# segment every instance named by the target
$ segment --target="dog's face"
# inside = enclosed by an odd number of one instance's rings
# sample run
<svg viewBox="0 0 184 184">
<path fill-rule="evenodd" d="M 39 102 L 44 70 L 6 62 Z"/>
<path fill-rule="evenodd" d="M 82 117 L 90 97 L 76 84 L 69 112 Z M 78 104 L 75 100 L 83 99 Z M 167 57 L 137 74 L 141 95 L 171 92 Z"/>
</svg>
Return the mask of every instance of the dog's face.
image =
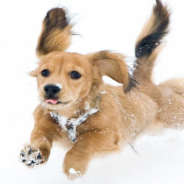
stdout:
<svg viewBox="0 0 184 184">
<path fill-rule="evenodd" d="M 130 86 L 131 82 L 126 65 L 120 57 L 114 54 L 105 51 L 94 54 L 88 55 L 83 55 L 75 53 L 59 52 L 52 52 L 48 55 L 44 56 L 37 69 L 29 74 L 37 77 L 39 95 L 42 105 L 50 109 L 54 110 L 64 108 L 78 102 L 80 100 L 84 99 L 88 95 L 90 91 L 95 90 L 101 87 L 102 82 L 102 75 L 107 75 L 119 82 L 123 83 L 125 92 Z"/>
<path fill-rule="evenodd" d="M 39 66 L 36 70 L 31 73 L 31 75 L 35 75 L 37 76 L 39 95 L 42 104 L 50 109 L 61 108 L 71 104 L 75 102 L 80 99 L 84 98 L 89 92 L 91 88 L 92 84 L 92 71 L 90 63 L 87 58 L 80 54 L 74 53 L 58 52 L 54 52 L 45 56 L 41 62 L 40 62 Z"/>
</svg>

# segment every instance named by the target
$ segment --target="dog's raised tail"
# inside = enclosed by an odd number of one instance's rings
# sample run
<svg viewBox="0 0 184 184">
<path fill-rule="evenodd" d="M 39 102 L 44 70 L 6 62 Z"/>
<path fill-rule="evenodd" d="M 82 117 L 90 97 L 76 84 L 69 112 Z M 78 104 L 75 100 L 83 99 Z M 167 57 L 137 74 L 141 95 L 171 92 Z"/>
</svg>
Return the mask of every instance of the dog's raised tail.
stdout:
<svg viewBox="0 0 184 184">
<path fill-rule="evenodd" d="M 154 65 L 154 63 L 159 53 L 162 49 L 163 47 L 162 40 L 164 36 L 168 33 L 168 29 L 170 20 L 170 11 L 169 11 L 167 6 L 162 4 L 160 0 L 156 0 L 156 4 L 153 8 L 152 15 L 144 26 L 138 38 L 136 43 L 135 54 L 137 58 L 137 64 L 136 68 L 134 72 L 134 78 L 138 81 L 142 79 L 151 80 L 152 69 Z"/>
</svg>

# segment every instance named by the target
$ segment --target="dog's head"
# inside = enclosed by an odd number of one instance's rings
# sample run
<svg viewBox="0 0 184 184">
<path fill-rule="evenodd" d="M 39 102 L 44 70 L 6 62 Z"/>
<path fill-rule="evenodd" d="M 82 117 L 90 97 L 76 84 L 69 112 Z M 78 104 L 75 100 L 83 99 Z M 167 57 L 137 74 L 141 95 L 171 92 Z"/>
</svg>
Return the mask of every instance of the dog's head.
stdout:
<svg viewBox="0 0 184 184">
<path fill-rule="evenodd" d="M 61 8 L 57 8 L 49 10 L 43 22 L 41 34 L 38 40 L 37 49 L 37 54 L 41 61 L 39 64 L 38 68 L 30 73 L 33 76 L 37 77 L 39 93 L 40 100 L 44 106 L 50 109 L 58 109 L 64 108 L 78 102 L 86 97 L 92 95 L 94 100 L 96 94 L 97 96 L 103 83 L 102 76 L 105 75 L 110 77 L 118 82 L 123 84 L 123 88 L 124 92 L 129 91 L 135 84 L 133 80 L 128 73 L 128 68 L 124 61 L 124 56 L 107 51 L 103 51 L 87 55 L 83 55 L 75 53 L 70 53 L 64 52 L 70 44 L 70 38 L 72 34 L 71 30 L 72 26 L 66 17 L 66 11 Z"/>
<path fill-rule="evenodd" d="M 59 52 L 52 52 L 44 56 L 37 69 L 31 72 L 30 75 L 37 77 L 39 96 L 41 101 L 44 106 L 50 109 L 60 109 L 78 102 L 94 92 L 98 91 L 101 87 L 103 85 L 102 76 L 105 75 L 110 77 L 118 82 L 123 84 L 123 88 L 122 92 L 127 92 L 135 85 L 129 74 L 127 66 L 123 60 L 123 56 L 121 55 L 112 53 L 107 51 L 103 51 L 92 54 L 85 55 L 74 53 L 63 52 L 57 51 Z"/>
</svg>

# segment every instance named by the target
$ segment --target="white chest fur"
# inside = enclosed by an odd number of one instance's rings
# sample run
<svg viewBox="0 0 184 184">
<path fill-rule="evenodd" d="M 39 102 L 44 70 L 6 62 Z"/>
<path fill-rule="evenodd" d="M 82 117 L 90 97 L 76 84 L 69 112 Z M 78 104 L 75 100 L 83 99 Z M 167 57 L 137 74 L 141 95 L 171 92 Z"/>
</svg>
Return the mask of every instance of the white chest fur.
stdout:
<svg viewBox="0 0 184 184">
<path fill-rule="evenodd" d="M 77 137 L 76 127 L 80 125 L 80 124 L 86 120 L 87 120 L 88 117 L 95 113 L 100 109 L 98 108 L 93 108 L 91 109 L 83 114 L 84 115 L 80 115 L 78 118 L 74 118 L 68 119 L 68 118 L 58 114 L 55 112 L 50 112 L 51 117 L 55 119 L 65 131 L 68 131 L 68 135 L 70 139 L 74 142 L 76 141 Z"/>
</svg>

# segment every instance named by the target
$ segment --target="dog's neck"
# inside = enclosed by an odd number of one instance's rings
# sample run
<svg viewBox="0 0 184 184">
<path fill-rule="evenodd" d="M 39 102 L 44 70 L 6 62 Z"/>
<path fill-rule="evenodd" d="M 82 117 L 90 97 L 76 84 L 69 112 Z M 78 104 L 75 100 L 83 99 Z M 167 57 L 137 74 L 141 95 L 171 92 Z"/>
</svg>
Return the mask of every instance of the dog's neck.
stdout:
<svg viewBox="0 0 184 184">
<path fill-rule="evenodd" d="M 77 118 L 73 118 L 69 119 L 66 117 L 59 115 L 54 112 L 50 112 L 51 117 L 55 119 L 62 127 L 65 131 L 68 131 L 68 135 L 70 139 L 74 142 L 76 141 L 77 137 L 76 127 L 83 123 L 83 122 L 87 120 L 87 118 L 95 113 L 100 109 L 98 108 L 93 108 L 87 111 L 83 114 L 82 114 Z"/>
<path fill-rule="evenodd" d="M 76 127 L 80 125 L 82 123 L 87 120 L 88 117 L 98 112 L 99 108 L 100 96 L 98 95 L 97 97 L 93 98 L 90 96 L 86 97 L 85 99 L 76 101 L 77 102 L 70 107 L 65 109 L 55 110 L 50 110 L 50 114 L 52 118 L 56 120 L 62 128 L 66 131 L 68 131 L 69 138 L 74 142 L 76 141 L 77 137 Z"/>
<path fill-rule="evenodd" d="M 74 102 L 74 103 L 69 106 L 64 107 L 60 109 L 53 110 L 49 110 L 50 112 L 54 112 L 59 115 L 62 116 L 67 117 L 69 119 L 74 118 L 78 118 L 80 115 L 85 113 L 91 109 L 92 109 L 96 108 L 95 109 L 99 107 L 100 97 L 100 95 L 99 95 L 94 98 L 90 96 L 87 97 L 83 99 L 79 99 Z"/>
</svg>

